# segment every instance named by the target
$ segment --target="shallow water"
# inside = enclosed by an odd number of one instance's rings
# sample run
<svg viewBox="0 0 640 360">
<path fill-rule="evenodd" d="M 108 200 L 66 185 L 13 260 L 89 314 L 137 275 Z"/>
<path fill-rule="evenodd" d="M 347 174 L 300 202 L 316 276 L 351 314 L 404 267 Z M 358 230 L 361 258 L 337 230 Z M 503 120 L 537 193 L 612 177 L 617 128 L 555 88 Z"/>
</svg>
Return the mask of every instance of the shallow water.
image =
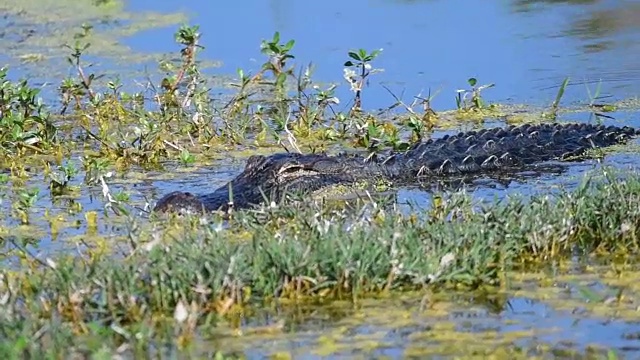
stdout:
<svg viewBox="0 0 640 360">
<path fill-rule="evenodd" d="M 521 358 L 525 356 L 582 358 L 589 353 L 595 358 L 603 358 L 610 349 L 621 358 L 636 358 L 640 353 L 640 343 L 637 338 L 640 318 L 636 309 L 638 304 L 635 290 L 628 289 L 626 301 L 614 303 L 611 299 L 616 290 L 615 281 L 607 277 L 605 268 L 597 268 L 587 275 L 568 272 L 528 274 L 511 274 L 512 282 L 508 290 L 491 293 L 460 294 L 449 296 L 426 293 L 360 301 L 355 308 L 344 303 L 325 306 L 301 305 L 291 310 L 268 310 L 241 325 L 242 337 L 228 336 L 228 329 L 212 335 L 216 340 L 203 341 L 203 348 L 212 347 L 227 353 L 242 354 L 251 359 L 277 355 L 308 359 L 327 358 L 440 358 L 495 355 L 499 358 Z M 585 298 L 580 290 L 587 288 L 602 297 L 596 300 Z M 273 330 L 283 320 L 285 325 L 282 330 Z M 544 282 L 552 275 L 556 280 L 550 284 Z"/>
<path fill-rule="evenodd" d="M 485 3 L 453 0 L 394 1 L 388 0 L 340 2 L 335 0 L 313 3 L 287 0 L 216 2 L 198 1 L 185 4 L 167 0 L 153 1 L 125 0 L 123 11 L 95 10 L 66 1 L 60 3 L 60 8 L 84 17 L 47 18 L 46 14 L 31 14 L 41 7 L 57 17 L 63 10 L 55 12 L 41 0 L 11 1 L 3 6 L 11 16 L 1 18 L 0 46 L 6 48 L 0 59 L 12 65 L 20 76 L 35 76 L 34 82 L 46 84 L 44 92 L 54 97 L 59 75 L 71 74 L 66 64 L 67 50 L 60 45 L 71 40 L 84 21 L 99 30 L 112 30 L 109 34 L 95 38 L 89 53 L 96 69 L 112 74 L 133 74 L 144 83 L 147 73 L 155 77 L 159 55 L 176 52 L 178 47 L 173 41 L 173 35 L 180 23 L 198 24 L 203 35 L 200 59 L 218 67 L 206 69 L 208 74 L 226 79 L 235 76 L 238 67 L 255 74 L 264 60 L 260 50 L 260 41 L 271 37 L 275 31 L 280 31 L 283 40 L 295 39 L 294 64 L 298 67 L 314 62 L 316 68 L 314 80 L 341 84 L 336 92 L 346 109 L 352 96 L 343 77 L 343 65 L 350 49 L 385 49 L 373 65 L 385 71 L 371 77 L 363 96 L 365 109 L 385 108 L 395 101 L 381 85 L 385 85 L 408 103 L 418 94 L 438 93 L 431 103 L 436 110 L 454 108 L 456 89 L 468 88 L 467 79 L 475 76 L 481 84 L 493 83 L 497 86 L 482 93 L 488 101 L 550 105 L 564 77 L 569 76 L 572 81 L 565 95 L 566 103 L 590 102 L 585 84 L 589 85 L 593 95 L 598 82 L 602 82 L 601 96 L 608 101 L 637 96 L 640 92 L 640 63 L 636 60 L 640 54 L 640 5 L 632 0 L 549 1 L 539 0 L 514 0 Z M 44 54 L 47 58 L 47 72 L 43 62 L 21 62 L 20 57 L 26 54 Z M 24 22 L 19 15 L 24 8 L 29 17 Z M 127 83 L 126 90 L 141 90 Z M 48 74 L 56 74 L 54 79 L 42 79 Z M 72 25 L 73 31 L 58 28 Z"/>
<path fill-rule="evenodd" d="M 317 67 L 316 78 L 321 81 L 341 83 L 339 97 L 345 101 L 350 95 L 341 74 L 350 48 L 385 49 L 373 65 L 386 71 L 370 78 L 370 86 L 365 90 L 364 105 L 369 108 L 386 107 L 395 101 L 379 84 L 386 84 L 396 95 L 404 94 L 405 102 L 421 92 L 425 97 L 429 89 L 441 91 L 432 102 L 436 109 L 455 107 L 455 90 L 468 87 L 465 79 L 476 76 L 480 83 L 495 83 L 496 87 L 486 91 L 486 98 L 502 102 L 510 100 L 520 103 L 549 104 L 555 96 L 558 87 L 567 75 L 577 84 L 569 88 L 566 95 L 567 101 L 589 101 L 583 82 L 590 83 L 592 94 L 597 82 L 602 80 L 602 95 L 623 98 L 640 94 L 640 63 L 636 60 L 640 52 L 640 5 L 635 1 L 600 0 L 584 1 L 523 1 L 468 2 L 463 0 L 401 1 L 382 0 L 345 2 L 334 0 L 302 3 L 289 0 L 214 2 L 193 2 L 186 6 L 173 1 L 162 0 L 151 3 L 139 0 L 132 0 L 127 4 L 131 10 L 161 9 L 165 11 L 187 10 L 193 23 L 200 24 L 203 36 L 204 58 L 221 60 L 223 65 L 213 73 L 233 74 L 237 68 L 257 70 L 262 62 L 259 46 L 262 39 L 270 39 L 274 31 L 280 31 L 283 40 L 293 39 L 297 41 L 293 51 L 297 65 L 305 65 L 312 61 Z M 134 49 L 148 51 L 171 51 L 174 47 L 168 42 L 151 40 L 170 37 L 171 30 L 149 30 L 124 41 Z"/>
</svg>

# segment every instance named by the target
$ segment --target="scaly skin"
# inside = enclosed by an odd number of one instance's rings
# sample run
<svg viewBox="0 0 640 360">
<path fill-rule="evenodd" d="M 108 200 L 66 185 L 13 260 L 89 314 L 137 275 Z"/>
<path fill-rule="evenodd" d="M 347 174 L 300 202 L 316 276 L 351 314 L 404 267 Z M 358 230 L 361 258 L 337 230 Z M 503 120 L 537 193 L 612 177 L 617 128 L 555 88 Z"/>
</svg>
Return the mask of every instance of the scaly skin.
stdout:
<svg viewBox="0 0 640 360">
<path fill-rule="evenodd" d="M 200 195 L 184 192 L 173 192 L 160 199 L 153 211 L 159 212 L 172 211 L 202 212 L 203 211 L 228 210 L 231 188 L 234 208 L 245 208 L 262 203 L 266 200 L 279 201 L 289 192 L 310 193 L 330 185 L 347 184 L 362 180 L 373 181 L 384 179 L 394 182 L 414 182 L 420 178 L 446 178 L 454 175 L 503 173 L 522 169 L 540 163 L 553 160 L 564 160 L 582 155 L 588 149 L 605 147 L 624 142 L 640 133 L 635 128 L 580 124 L 553 124 L 531 125 L 515 126 L 460 133 L 456 135 L 417 143 L 408 150 L 401 152 L 390 152 L 387 156 L 365 157 L 354 155 L 295 154 L 281 153 L 268 156 L 254 156 L 250 157 L 243 172 L 230 182 L 211 193 Z"/>
</svg>

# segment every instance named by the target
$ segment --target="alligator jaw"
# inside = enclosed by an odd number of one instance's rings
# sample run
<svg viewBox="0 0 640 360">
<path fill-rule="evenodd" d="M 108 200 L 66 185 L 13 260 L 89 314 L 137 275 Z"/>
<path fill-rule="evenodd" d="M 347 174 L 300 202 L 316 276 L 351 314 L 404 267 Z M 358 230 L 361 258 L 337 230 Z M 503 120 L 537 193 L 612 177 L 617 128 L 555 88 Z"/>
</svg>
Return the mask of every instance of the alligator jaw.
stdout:
<svg viewBox="0 0 640 360">
<path fill-rule="evenodd" d="M 201 213 L 205 212 L 206 208 L 205 204 L 195 195 L 189 192 L 174 191 L 164 196 L 163 198 L 159 200 L 154 208 L 154 212 L 160 213 L 169 212 L 174 212 L 182 214 L 185 213 Z"/>
</svg>

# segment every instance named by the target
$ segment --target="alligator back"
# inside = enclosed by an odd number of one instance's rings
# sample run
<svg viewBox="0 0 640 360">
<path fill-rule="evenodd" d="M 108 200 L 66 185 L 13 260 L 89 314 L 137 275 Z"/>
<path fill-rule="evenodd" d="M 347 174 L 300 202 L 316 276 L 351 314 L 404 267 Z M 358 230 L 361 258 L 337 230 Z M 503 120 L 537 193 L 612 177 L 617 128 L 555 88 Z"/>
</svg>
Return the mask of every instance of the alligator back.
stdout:
<svg viewBox="0 0 640 360">
<path fill-rule="evenodd" d="M 631 137 L 637 135 L 640 131 L 627 126 L 623 127 L 583 124 L 553 124 L 511 126 L 504 128 L 495 128 L 477 131 L 462 132 L 456 135 L 418 143 L 408 150 L 391 155 L 381 163 L 390 177 L 419 176 L 435 176 L 440 175 L 474 173 L 521 167 L 537 163 L 554 160 L 565 160 L 575 156 L 579 156 L 589 149 L 609 146 L 627 141 Z"/>
</svg>

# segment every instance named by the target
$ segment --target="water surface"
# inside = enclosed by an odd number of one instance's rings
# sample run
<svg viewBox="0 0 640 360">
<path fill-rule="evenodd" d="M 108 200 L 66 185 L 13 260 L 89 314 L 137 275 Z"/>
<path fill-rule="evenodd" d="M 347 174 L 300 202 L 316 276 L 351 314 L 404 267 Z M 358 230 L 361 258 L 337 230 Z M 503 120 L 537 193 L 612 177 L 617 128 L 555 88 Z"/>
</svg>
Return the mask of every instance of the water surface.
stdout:
<svg viewBox="0 0 640 360">
<path fill-rule="evenodd" d="M 152 3 L 136 0 L 127 3 L 133 11 L 153 8 L 168 11 L 186 9 L 192 23 L 199 24 L 203 35 L 204 58 L 222 60 L 223 66 L 215 72 L 230 74 L 238 68 L 257 70 L 264 59 L 259 52 L 260 39 L 270 39 L 274 31 L 280 31 L 284 40 L 295 39 L 296 65 L 305 65 L 312 61 L 317 67 L 316 80 L 341 83 L 341 98 L 347 100 L 350 95 L 341 74 L 350 48 L 385 49 L 373 65 L 386 71 L 372 77 L 365 95 L 365 106 L 372 108 L 389 106 L 394 100 L 379 84 L 385 84 L 397 95 L 405 94 L 405 101 L 421 92 L 425 97 L 429 89 L 441 92 L 432 102 L 436 108 L 454 108 L 455 89 L 468 87 L 465 79 L 476 76 L 481 83 L 496 83 L 496 87 L 486 91 L 489 100 L 539 104 L 550 104 L 562 80 L 568 76 L 577 84 L 566 93 L 569 101 L 589 101 L 583 82 L 591 84 L 592 92 L 597 82 L 602 81 L 603 95 L 619 99 L 635 96 L 640 93 L 640 21 L 640 4 L 635 1 L 598 0 L 590 1 L 510 1 L 472 2 L 462 0 L 368 1 L 362 0 L 348 1 L 299 2 L 287 0 L 216 2 L 203 1 L 191 2 L 188 7 L 177 2 L 162 0 Z M 174 48 L 168 43 L 172 29 L 161 31 L 151 30 L 128 39 L 126 43 L 138 50 L 153 51 L 169 51 Z"/>
</svg>

